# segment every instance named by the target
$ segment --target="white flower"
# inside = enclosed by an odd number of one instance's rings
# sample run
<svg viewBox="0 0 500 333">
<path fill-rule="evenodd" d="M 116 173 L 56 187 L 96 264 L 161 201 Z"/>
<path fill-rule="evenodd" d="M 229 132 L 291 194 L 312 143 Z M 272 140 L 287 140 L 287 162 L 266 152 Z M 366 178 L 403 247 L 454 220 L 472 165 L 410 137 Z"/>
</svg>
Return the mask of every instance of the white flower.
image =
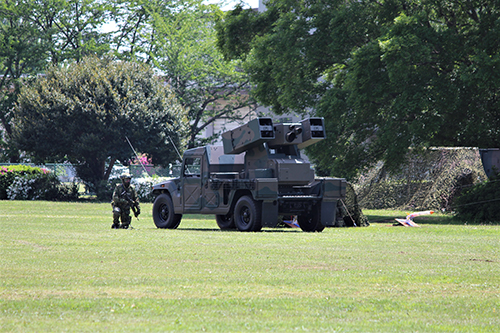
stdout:
<svg viewBox="0 0 500 333">
<path fill-rule="evenodd" d="M 13 182 L 7 189 L 7 198 L 11 200 L 24 200 L 28 199 L 29 190 L 30 191 L 33 189 L 32 186 L 36 179 L 28 179 L 20 176 L 16 176 Z"/>
</svg>

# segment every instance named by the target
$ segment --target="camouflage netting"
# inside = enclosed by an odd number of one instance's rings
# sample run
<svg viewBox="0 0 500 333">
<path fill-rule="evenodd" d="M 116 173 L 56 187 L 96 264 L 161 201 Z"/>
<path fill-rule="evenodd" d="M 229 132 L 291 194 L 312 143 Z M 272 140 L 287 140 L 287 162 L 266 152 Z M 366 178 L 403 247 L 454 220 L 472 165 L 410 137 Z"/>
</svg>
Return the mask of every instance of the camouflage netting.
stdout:
<svg viewBox="0 0 500 333">
<path fill-rule="evenodd" d="M 472 148 L 433 148 L 420 153 L 410 151 L 406 157 L 406 163 L 399 173 L 389 173 L 381 162 L 364 174 L 360 176 L 354 187 L 357 193 L 360 207 L 367 209 L 382 209 L 423 210 L 427 209 L 452 211 L 452 202 L 460 193 L 465 188 L 486 180 L 487 178 L 482 165 L 478 149 Z"/>
<path fill-rule="evenodd" d="M 351 183 L 347 183 L 346 190 L 346 198 L 338 203 L 343 218 L 338 218 L 334 227 L 369 226 L 369 221 L 363 213 L 359 205 L 356 193 Z"/>
</svg>

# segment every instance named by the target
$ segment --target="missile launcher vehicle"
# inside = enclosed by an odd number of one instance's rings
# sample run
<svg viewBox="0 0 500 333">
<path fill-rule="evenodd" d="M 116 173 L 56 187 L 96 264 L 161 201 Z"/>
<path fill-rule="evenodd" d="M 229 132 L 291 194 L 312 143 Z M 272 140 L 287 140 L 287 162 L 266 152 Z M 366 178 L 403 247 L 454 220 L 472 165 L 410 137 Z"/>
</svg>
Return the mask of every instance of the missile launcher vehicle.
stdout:
<svg viewBox="0 0 500 333">
<path fill-rule="evenodd" d="M 331 178 L 315 177 L 314 171 L 308 162 L 301 158 L 298 151 L 325 138 L 324 118 L 309 118 L 297 123 L 273 123 L 272 118 L 255 118 L 243 125 L 222 134 L 222 145 L 211 145 L 187 150 L 183 157 L 180 177 L 154 185 L 153 192 L 155 199 L 152 212 L 155 225 L 159 228 L 176 229 L 181 222 L 182 214 L 214 214 L 216 222 L 221 229 L 236 229 L 240 231 L 258 231 L 265 227 L 278 227 L 281 216 L 297 216 L 298 225 L 304 232 L 322 231 L 325 227 L 334 226 L 340 212 L 339 206 L 346 193 L 346 180 L 341 178 Z"/>
</svg>

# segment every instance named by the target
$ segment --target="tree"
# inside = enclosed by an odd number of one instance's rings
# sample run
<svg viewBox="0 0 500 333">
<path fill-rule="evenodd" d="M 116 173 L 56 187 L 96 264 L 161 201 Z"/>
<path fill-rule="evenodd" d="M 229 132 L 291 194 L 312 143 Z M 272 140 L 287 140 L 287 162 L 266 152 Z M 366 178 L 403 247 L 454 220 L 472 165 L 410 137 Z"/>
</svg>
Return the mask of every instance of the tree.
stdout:
<svg viewBox="0 0 500 333">
<path fill-rule="evenodd" d="M 137 0 L 121 2 L 121 32 L 116 40 L 116 45 L 120 45 L 119 51 L 122 57 L 150 62 L 167 78 L 178 99 L 187 112 L 189 124 L 187 147 L 192 148 L 214 139 L 200 140 L 198 135 L 217 119 L 235 119 L 244 117 L 240 110 L 253 106 L 254 102 L 249 94 L 250 88 L 247 75 L 238 67 L 239 61 L 224 62 L 222 54 L 216 49 L 215 21 L 222 13 L 217 5 L 206 5 L 202 0 L 186 0 L 182 1 L 160 0 L 154 1 Z"/>
<path fill-rule="evenodd" d="M 150 41 L 154 39 L 156 34 L 151 25 L 151 17 L 149 9 L 148 11 L 149 6 L 158 6 L 157 2 L 149 2 L 142 0 L 114 0 L 113 16 L 114 22 L 117 28 L 112 32 L 112 36 L 114 55 L 119 59 L 134 61 L 141 61 L 149 64 L 152 62 L 151 53 L 152 47 Z M 167 6 L 167 2 L 162 5 Z"/>
<path fill-rule="evenodd" d="M 67 61 L 80 61 L 83 57 L 92 55 L 97 56 L 101 56 L 107 53 L 110 49 L 110 43 L 109 34 L 101 31 L 101 29 L 111 15 L 113 10 L 112 6 L 106 2 L 95 0 L 37 0 L 33 1 L 27 1 L 31 12 L 29 19 L 30 23 L 46 36 L 50 43 L 48 51 L 50 61 L 54 64 L 61 63 Z"/>
<path fill-rule="evenodd" d="M 22 2 L 21 3 L 6 1 L 0 1 L 0 116 L 0 125 L 4 128 L 6 141 L 1 144 L 4 148 L 4 158 L 9 159 L 13 162 L 18 162 L 18 154 L 8 143 L 12 135 L 12 112 L 17 95 L 22 84 L 22 77 L 26 75 L 35 73 L 44 67 L 44 61 L 47 56 L 47 48 L 48 44 L 44 37 L 31 23 L 29 19 L 31 13 L 30 6 Z"/>
<path fill-rule="evenodd" d="M 45 77 L 38 77 L 33 83 L 22 88 L 15 114 L 16 126 L 15 137 L 19 148 L 32 154 L 35 161 L 63 161 L 68 160 L 76 166 L 78 176 L 87 184 L 94 188 L 102 180 L 107 180 L 116 159 L 126 164 L 134 155 L 127 142 L 127 138 L 133 143 L 136 149 L 150 155 L 154 163 L 164 165 L 178 158 L 171 142 L 178 144 L 184 130 L 181 119 L 184 113 L 170 89 L 156 76 L 151 68 L 136 63 L 120 62 L 91 57 L 84 58 L 77 64 L 60 68 L 55 66 L 49 68 Z"/>
<path fill-rule="evenodd" d="M 372 165 L 382 159 L 393 170 L 403 163 L 408 147 L 417 148 L 436 145 L 500 147 L 500 77 L 497 69 L 500 62 L 500 1 L 410 1 L 404 0 L 372 1 L 299 1 L 271 0 L 267 3 L 268 11 L 261 14 L 253 15 L 230 12 L 219 25 L 219 46 L 227 58 L 245 59 L 245 68 L 256 87 L 255 95 L 261 103 L 272 106 L 275 112 L 314 110 L 315 114 L 327 118 L 327 140 L 309 148 L 308 153 L 323 171 L 352 178 L 363 168 Z M 226 33 L 239 24 L 244 24 L 245 36 L 240 39 L 230 39 Z M 268 23 L 264 26 L 256 24 L 257 20 Z M 227 50 L 242 50 L 235 53 Z"/>
<path fill-rule="evenodd" d="M 96 0 L 68 0 L 20 1 L 0 0 L 0 123 L 5 130 L 6 142 L 2 145 L 11 162 L 18 162 L 18 150 L 11 144 L 12 130 L 12 111 L 24 78 L 42 73 L 50 61 L 55 64 L 67 61 L 79 61 L 84 55 L 102 55 L 110 49 L 106 34 L 99 32 L 99 28 L 104 24 L 106 16 L 110 13 L 111 7 Z"/>
</svg>

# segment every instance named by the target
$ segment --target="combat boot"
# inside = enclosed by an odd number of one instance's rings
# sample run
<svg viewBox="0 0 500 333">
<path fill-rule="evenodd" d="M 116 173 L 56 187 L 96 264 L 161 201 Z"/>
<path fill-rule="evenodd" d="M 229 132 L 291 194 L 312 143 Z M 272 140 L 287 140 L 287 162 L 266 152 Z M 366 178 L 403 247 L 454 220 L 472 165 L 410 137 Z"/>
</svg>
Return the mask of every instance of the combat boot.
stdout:
<svg viewBox="0 0 500 333">
<path fill-rule="evenodd" d="M 111 227 L 113 229 L 119 229 L 120 228 L 119 224 L 117 224 L 113 223 Z"/>
</svg>

